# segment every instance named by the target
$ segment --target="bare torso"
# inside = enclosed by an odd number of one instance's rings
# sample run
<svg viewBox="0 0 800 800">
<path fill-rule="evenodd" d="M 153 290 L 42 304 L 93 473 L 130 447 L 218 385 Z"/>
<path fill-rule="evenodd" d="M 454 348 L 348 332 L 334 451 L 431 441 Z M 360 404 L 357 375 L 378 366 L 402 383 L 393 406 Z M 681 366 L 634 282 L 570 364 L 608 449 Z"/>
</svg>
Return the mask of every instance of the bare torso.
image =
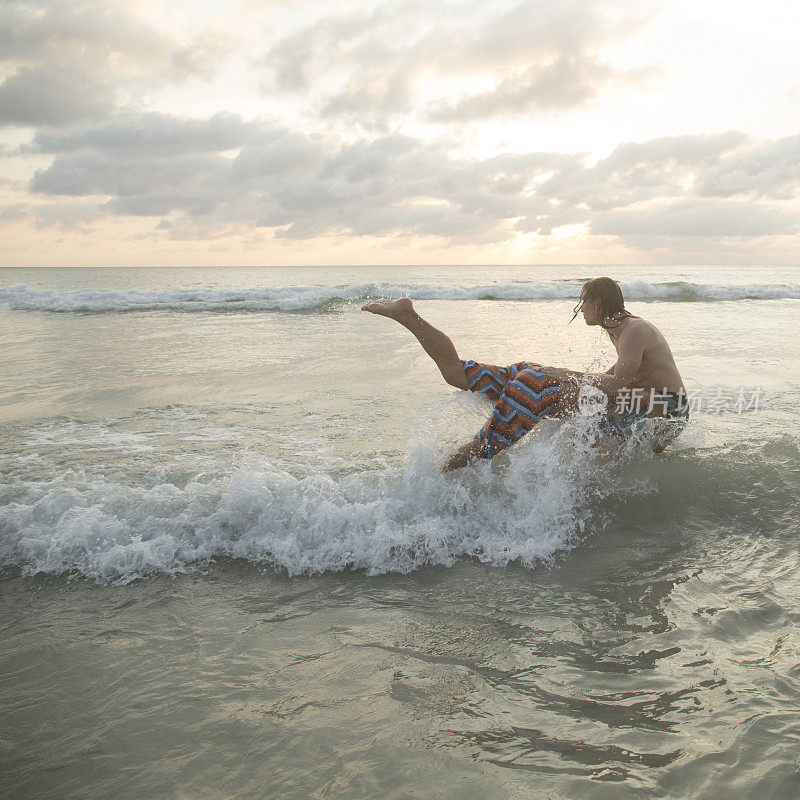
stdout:
<svg viewBox="0 0 800 800">
<path fill-rule="evenodd" d="M 611 331 L 610 337 L 619 356 L 620 352 L 619 340 L 623 332 L 630 328 L 629 333 L 635 333 L 643 346 L 641 362 L 633 377 L 625 382 L 625 386 L 634 389 L 641 389 L 643 397 L 649 397 L 652 389 L 657 395 L 664 391 L 676 393 L 686 390 L 666 339 L 654 325 L 638 317 L 628 317 L 621 320 L 619 326 Z M 564 382 L 565 395 L 564 412 L 568 413 L 575 408 L 580 384 L 592 384 L 599 387 L 613 400 L 620 386 L 613 370 L 606 374 L 584 373 L 557 367 L 543 366 L 544 371 L 554 378 Z"/>
<path fill-rule="evenodd" d="M 683 382 L 666 339 L 655 326 L 643 319 L 629 316 L 621 321 L 619 327 L 610 332 L 610 337 L 619 356 L 620 349 L 618 341 L 625 327 L 635 326 L 644 343 L 644 347 L 641 364 L 632 381 L 631 386 L 641 388 L 648 394 L 651 389 L 657 392 L 665 391 L 677 393 L 685 390 Z"/>
</svg>

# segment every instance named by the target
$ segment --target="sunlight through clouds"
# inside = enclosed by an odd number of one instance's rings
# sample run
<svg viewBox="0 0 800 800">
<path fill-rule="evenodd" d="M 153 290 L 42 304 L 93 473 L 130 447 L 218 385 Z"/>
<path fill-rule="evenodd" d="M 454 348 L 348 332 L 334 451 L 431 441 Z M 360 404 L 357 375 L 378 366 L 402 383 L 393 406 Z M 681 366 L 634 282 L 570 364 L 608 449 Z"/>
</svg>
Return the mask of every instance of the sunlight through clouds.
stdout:
<svg viewBox="0 0 800 800">
<path fill-rule="evenodd" d="M 0 236 L 8 265 L 105 263 L 87 241 L 134 237 L 130 263 L 194 263 L 211 240 L 208 263 L 315 263 L 417 259 L 423 251 L 430 262 L 536 261 L 559 252 L 565 261 L 601 260 L 623 250 L 642 263 L 668 252 L 702 254 L 704 259 L 784 261 L 797 243 L 800 181 L 800 114 L 794 101 L 800 58 L 786 27 L 800 18 L 789 3 L 766 2 L 756 14 L 750 4 L 645 4 L 628 0 L 611 5 L 592 0 L 504 0 L 493 5 L 457 0 L 434 5 L 417 2 L 288 3 L 246 0 L 225 8 L 208 3 L 16 1 L 6 4 L 0 42 L 0 117 L 4 182 L 0 187 Z"/>
</svg>

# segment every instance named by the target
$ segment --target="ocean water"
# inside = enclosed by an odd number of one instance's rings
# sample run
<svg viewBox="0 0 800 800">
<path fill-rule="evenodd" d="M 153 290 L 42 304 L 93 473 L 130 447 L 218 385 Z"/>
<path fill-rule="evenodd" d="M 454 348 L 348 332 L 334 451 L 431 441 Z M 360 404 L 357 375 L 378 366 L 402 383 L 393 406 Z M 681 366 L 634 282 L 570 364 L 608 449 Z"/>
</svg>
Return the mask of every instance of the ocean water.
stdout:
<svg viewBox="0 0 800 800">
<path fill-rule="evenodd" d="M 107 269 L 0 269 L 0 588 L 2 595 L 0 794 L 16 798 L 307 798 L 311 797 L 638 798 L 797 797 L 800 792 L 800 583 L 800 341 L 793 332 L 800 318 L 800 269 L 767 267 L 450 267 Z M 524 359 L 576 369 L 603 370 L 615 360 L 611 343 L 571 314 L 582 282 L 600 273 L 619 279 L 631 310 L 656 324 L 667 336 L 695 406 L 687 430 L 660 456 L 635 440 L 606 462 L 589 447 L 596 430 L 590 418 L 550 422 L 495 459 L 444 476 L 439 468 L 447 454 L 474 435 L 491 409 L 480 398 L 448 387 L 412 336 L 395 322 L 359 311 L 367 298 L 409 294 L 424 317 L 451 336 L 462 358 L 505 364 Z"/>
</svg>

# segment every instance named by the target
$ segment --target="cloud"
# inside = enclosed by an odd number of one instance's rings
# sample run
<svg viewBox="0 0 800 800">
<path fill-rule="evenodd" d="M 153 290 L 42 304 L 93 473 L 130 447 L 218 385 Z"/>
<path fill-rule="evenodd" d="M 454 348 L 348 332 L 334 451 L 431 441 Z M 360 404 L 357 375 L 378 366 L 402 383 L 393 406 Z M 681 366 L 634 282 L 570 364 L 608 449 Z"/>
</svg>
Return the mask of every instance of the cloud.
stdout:
<svg viewBox="0 0 800 800">
<path fill-rule="evenodd" d="M 727 132 L 722 134 L 662 137 L 643 142 L 631 142 L 619 144 L 608 157 L 589 168 L 577 161 L 552 176 L 537 189 L 540 196 L 569 205 L 584 205 L 593 210 L 599 211 L 628 206 L 634 203 L 660 197 L 674 197 L 686 194 L 699 175 L 712 169 L 724 154 L 742 145 L 746 139 L 744 134 L 737 132 Z"/>
<path fill-rule="evenodd" d="M 132 158 L 126 155 L 118 156 L 88 151 L 59 156 L 48 169 L 38 171 L 31 183 L 31 192 L 51 195 L 84 196 L 100 195 L 115 198 L 110 208 L 123 209 L 123 213 L 150 214 L 162 214 L 179 207 L 189 211 L 199 205 L 205 207 L 222 201 L 223 197 L 216 194 L 222 187 L 223 182 L 215 179 L 215 173 L 227 169 L 228 159 L 218 155 L 196 154 L 163 158 Z M 165 208 L 165 198 L 172 199 Z"/>
<path fill-rule="evenodd" d="M 220 112 L 207 119 L 184 118 L 156 112 L 138 114 L 118 115 L 115 119 L 99 125 L 54 131 L 37 131 L 30 146 L 25 149 L 29 152 L 48 154 L 59 154 L 84 150 L 125 153 L 133 155 L 166 156 L 190 153 L 225 151 L 260 142 L 265 134 L 254 122 L 247 123 L 237 114 Z"/>
<path fill-rule="evenodd" d="M 544 111 L 562 110 L 576 107 L 595 97 L 602 91 L 616 85 L 630 85 L 644 80 L 653 73 L 642 70 L 619 72 L 608 65 L 593 58 L 568 56 L 559 58 L 551 63 L 533 66 L 504 78 L 491 90 L 463 97 L 454 102 L 441 105 L 432 104 L 425 115 L 426 119 L 438 122 L 454 122 L 487 119 L 500 114 L 506 115 L 528 113 L 535 110 Z"/>
<path fill-rule="evenodd" d="M 408 136 L 393 135 L 347 144 L 333 137 L 311 136 L 284 128 L 254 126 L 232 116 L 202 121 L 146 115 L 139 119 L 36 137 L 38 150 L 55 154 L 52 165 L 35 173 L 30 190 L 42 196 L 96 197 L 108 214 L 164 215 L 180 211 L 210 229 L 217 225 L 239 224 L 280 228 L 279 235 L 304 239 L 325 232 L 349 232 L 355 235 L 418 233 L 463 238 L 503 240 L 506 218 L 519 213 L 519 193 L 534 176 L 555 167 L 565 159 L 557 154 L 509 155 L 483 161 L 452 158 L 442 143 L 425 143 Z M 168 135 L 165 141 L 152 140 L 153 129 Z M 239 145 L 238 155 L 226 155 L 222 148 Z"/>
<path fill-rule="evenodd" d="M 800 189 L 800 134 L 765 143 L 759 147 L 742 152 L 734 153 L 723 159 L 705 175 L 698 188 L 698 193 L 703 196 L 715 196 L 730 197 L 741 195 L 787 199 L 795 197 Z"/>
<path fill-rule="evenodd" d="M 105 117 L 110 113 L 114 106 L 113 92 L 110 87 L 85 71 L 64 69 L 60 67 L 24 67 L 6 79 L 0 86 L 0 125 L 57 125 Z"/>
<path fill-rule="evenodd" d="M 298 177 L 313 175 L 321 166 L 328 151 L 335 146 L 334 140 L 279 128 L 261 130 L 258 139 L 242 150 L 231 164 L 230 171 L 230 179 L 233 183 L 258 187 L 264 185 L 264 181 L 275 177 L 283 179 L 293 180 Z"/>
<path fill-rule="evenodd" d="M 172 74 L 179 79 L 185 77 L 205 79 L 211 79 L 222 64 L 228 60 L 235 51 L 237 43 L 232 37 L 221 32 L 209 30 L 203 32 L 182 46 L 178 46 L 171 54 Z"/>
<path fill-rule="evenodd" d="M 4 223 L 27 219 L 34 215 L 35 211 L 35 205 L 24 203 L 14 203 L 0 209 L 0 220 Z"/>
<path fill-rule="evenodd" d="M 592 234 L 621 236 L 628 238 L 641 237 L 756 237 L 797 232 L 799 222 L 796 214 L 771 204 L 767 205 L 752 201 L 725 200 L 705 198 L 693 198 L 676 202 L 657 203 L 645 208 L 629 208 L 601 213 L 592 219 L 589 230 Z"/>
<path fill-rule="evenodd" d="M 182 237 L 192 225 L 200 237 L 214 237 L 223 231 L 271 228 L 277 237 L 307 239 L 319 236 L 437 236 L 454 243 L 506 242 L 518 232 L 548 235 L 557 227 L 574 224 L 587 225 L 590 234 L 642 241 L 642 237 L 756 237 L 795 231 L 797 219 L 790 205 L 757 199 L 775 193 L 776 176 L 780 176 L 780 192 L 787 197 L 800 186 L 800 175 L 792 183 L 783 167 L 797 147 L 796 136 L 773 142 L 756 142 L 735 131 L 707 136 L 664 137 L 643 142 L 620 144 L 607 158 L 588 166 L 585 153 L 509 153 L 482 159 L 452 154 L 445 140 L 426 141 L 394 133 L 348 143 L 332 135 L 309 134 L 224 113 L 200 120 L 161 114 L 144 114 L 37 135 L 31 149 L 54 157 L 51 165 L 36 172 L 29 189 L 41 198 L 59 196 L 93 200 L 99 214 L 171 217 Z M 725 175 L 740 176 L 742 164 L 759 164 L 759 171 L 749 171 L 748 198 L 730 198 L 726 183 L 716 196 L 707 193 Z"/>
<path fill-rule="evenodd" d="M 135 104 L 140 95 L 158 88 L 200 78 L 209 79 L 220 65 L 228 59 L 234 47 L 230 37 L 210 30 L 202 31 L 192 38 L 175 36 L 142 19 L 140 4 L 123 0 L 65 0 L 17 2 L 4 3 L 3 23 L 0 27 L 0 75 L 6 78 L 0 87 L 0 125 L 54 126 L 107 117 L 119 106 Z"/>
<path fill-rule="evenodd" d="M 0 29 L 0 52 L 4 62 L 19 65 L 59 64 L 71 67 L 81 66 L 87 69 L 115 66 L 120 69 L 133 67 L 141 70 L 147 65 L 160 66 L 168 60 L 176 45 L 176 40 L 144 22 L 134 13 L 137 4 L 116 0 L 68 0 L 16 2 L 4 3 L 3 25 Z"/>
<path fill-rule="evenodd" d="M 60 202 L 39 205 L 36 209 L 35 227 L 40 230 L 50 228 L 56 228 L 68 231 L 82 230 L 87 232 L 92 224 L 105 216 L 104 211 L 95 204 Z"/>
<path fill-rule="evenodd" d="M 448 3 L 443 9 L 417 3 L 386 3 L 359 15 L 342 13 L 325 16 L 288 35 L 268 48 L 258 63 L 273 80 L 265 82 L 265 91 L 306 92 L 322 118 L 344 117 L 367 127 L 380 128 L 401 114 L 435 122 L 482 120 L 496 116 L 529 113 L 532 109 L 563 110 L 577 107 L 607 90 L 640 84 L 654 74 L 652 69 L 617 70 L 600 56 L 611 45 L 625 41 L 647 24 L 652 15 L 630 1 L 617 4 L 614 9 L 593 0 L 554 2 L 543 0 L 526 0 L 517 3 L 499 2 L 489 6 L 468 2 Z M 478 92 L 471 89 L 476 80 L 492 85 Z"/>
<path fill-rule="evenodd" d="M 383 3 L 361 12 L 341 12 L 316 19 L 271 44 L 255 63 L 272 76 L 272 83 L 265 74 L 265 91 L 276 88 L 292 91 L 305 91 L 310 88 L 313 80 L 336 64 L 348 71 L 366 65 L 376 67 L 388 62 L 396 64 L 398 42 L 417 36 L 420 21 L 425 19 L 427 7 L 419 2 Z M 390 40 L 393 46 L 387 50 L 386 45 Z"/>
</svg>

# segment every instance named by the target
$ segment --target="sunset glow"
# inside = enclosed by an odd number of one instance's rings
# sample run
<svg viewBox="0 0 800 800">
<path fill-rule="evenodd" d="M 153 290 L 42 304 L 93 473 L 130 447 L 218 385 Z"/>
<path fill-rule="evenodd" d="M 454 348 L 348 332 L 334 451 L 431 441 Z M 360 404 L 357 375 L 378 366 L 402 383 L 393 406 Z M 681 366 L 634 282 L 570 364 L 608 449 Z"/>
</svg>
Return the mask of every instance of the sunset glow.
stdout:
<svg viewBox="0 0 800 800">
<path fill-rule="evenodd" d="M 332 2 L 297 3 L 243 0 L 223 11 L 217 4 L 79 0 L 72 2 L 12 2 L 5 4 L 0 83 L 0 240 L 3 266 L 438 263 L 797 263 L 800 172 L 800 57 L 795 38 L 800 14 L 792 2 L 672 4 L 519 1 L 498 3 Z"/>
</svg>

